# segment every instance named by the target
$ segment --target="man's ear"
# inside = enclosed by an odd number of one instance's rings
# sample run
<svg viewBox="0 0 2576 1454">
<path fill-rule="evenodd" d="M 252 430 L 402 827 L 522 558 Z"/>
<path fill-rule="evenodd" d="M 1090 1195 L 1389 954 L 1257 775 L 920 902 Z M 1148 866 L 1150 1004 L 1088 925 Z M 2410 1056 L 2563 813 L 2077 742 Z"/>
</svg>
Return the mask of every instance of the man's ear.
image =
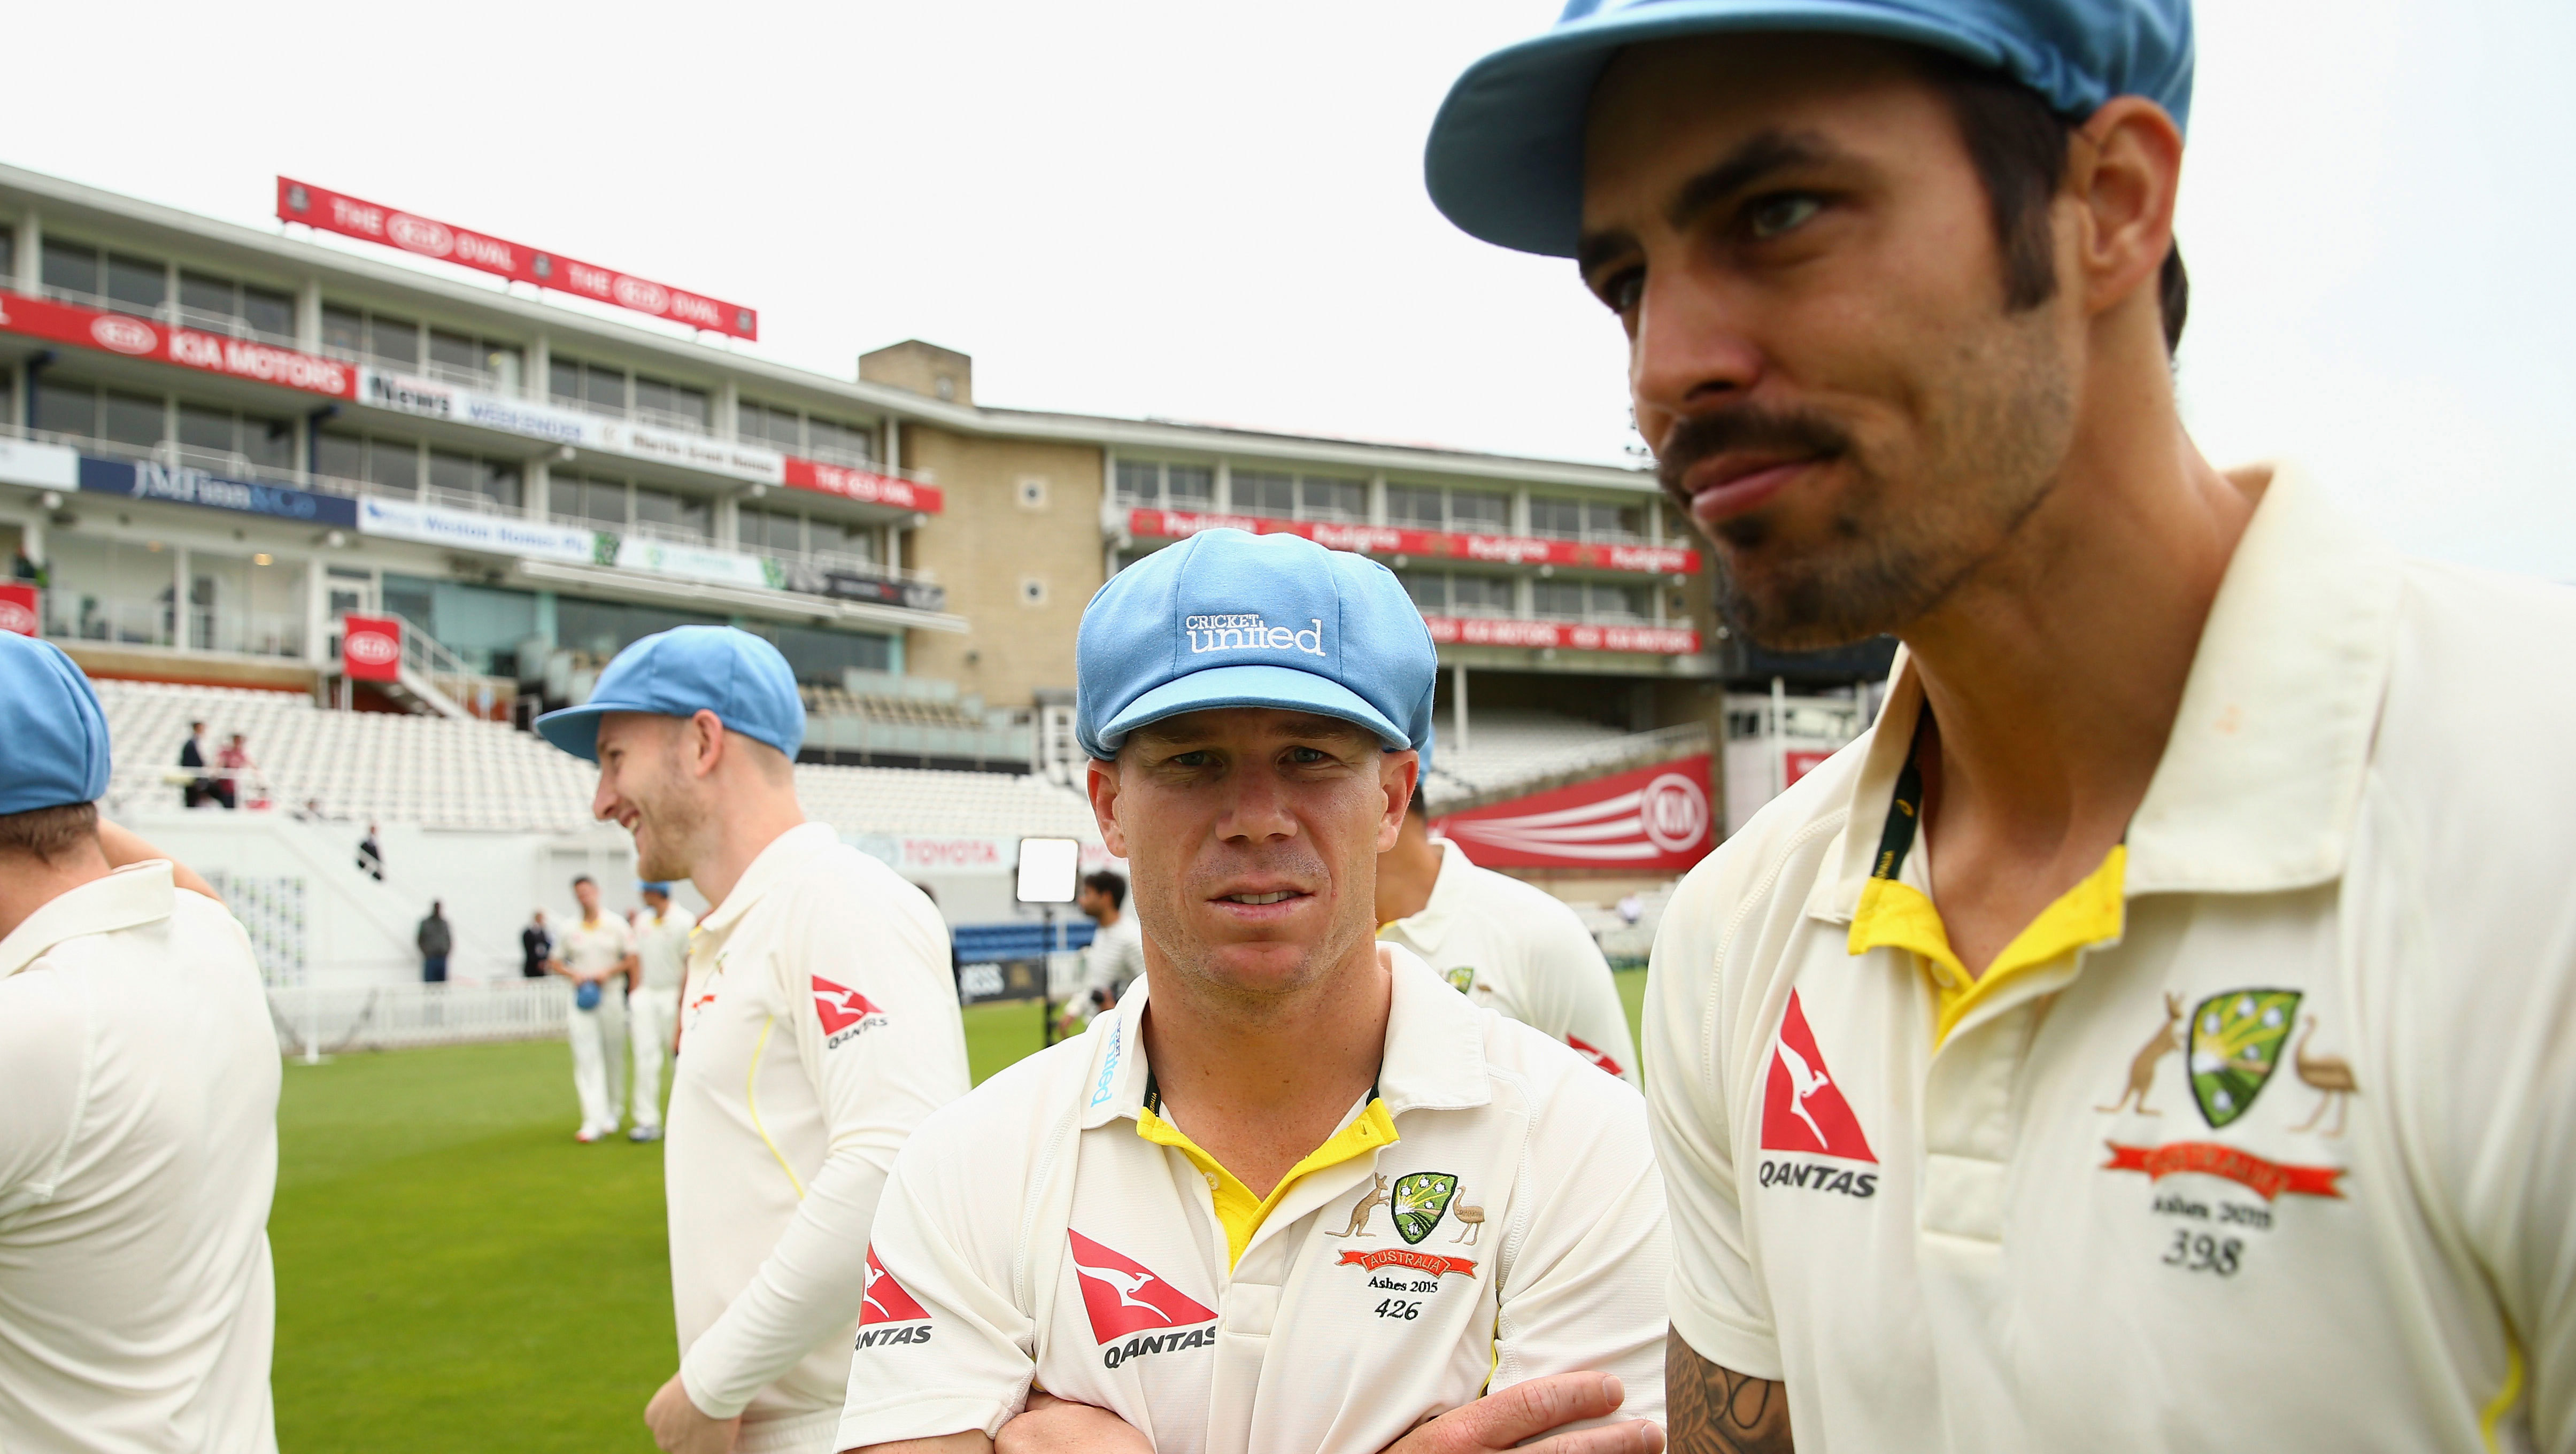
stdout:
<svg viewBox="0 0 2576 1454">
<path fill-rule="evenodd" d="M 1420 769 L 1420 753 L 1410 750 L 1381 754 L 1380 767 L 1381 784 L 1386 794 L 1377 843 L 1378 852 L 1383 853 L 1394 847 L 1400 835 Z"/>
<path fill-rule="evenodd" d="M 2072 240 L 2076 273 L 2088 312 L 2099 315 L 2142 292 L 2152 304 L 2159 272 L 2171 246 L 2183 150 L 2182 136 L 2167 113 L 2145 98 L 2124 95 L 2100 107 L 2071 137 L 2065 196 L 2076 203 L 2078 224 Z"/>
<path fill-rule="evenodd" d="M 1120 789 L 1117 762 L 1094 759 L 1088 762 L 1086 788 L 1105 847 L 1112 856 L 1123 859 L 1129 856 L 1123 829 L 1118 822 L 1115 810 Z"/>
<path fill-rule="evenodd" d="M 682 744 L 692 776 L 705 777 L 716 771 L 724 756 L 726 748 L 725 731 L 721 720 L 714 711 L 702 708 L 681 724 Z"/>
</svg>

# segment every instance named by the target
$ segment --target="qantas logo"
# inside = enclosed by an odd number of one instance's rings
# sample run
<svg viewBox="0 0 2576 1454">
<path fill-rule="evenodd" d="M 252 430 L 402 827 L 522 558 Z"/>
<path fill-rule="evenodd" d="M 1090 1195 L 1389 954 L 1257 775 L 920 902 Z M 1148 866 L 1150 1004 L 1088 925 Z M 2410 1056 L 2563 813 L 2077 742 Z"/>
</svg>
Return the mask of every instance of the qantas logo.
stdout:
<svg viewBox="0 0 2576 1454">
<path fill-rule="evenodd" d="M 1207 1346 L 1213 1342 L 1215 1329 L 1192 1327 L 1213 1322 L 1217 1315 L 1139 1263 L 1069 1228 L 1070 1253 L 1096 1341 L 1103 1349 L 1104 1366 L 1112 1368 L 1140 1354 Z"/>
<path fill-rule="evenodd" d="M 918 1343 L 930 1341 L 933 1330 L 929 1325 L 930 1314 L 885 1270 L 871 1246 L 866 1255 L 865 1270 L 866 1282 L 859 1336 L 855 1346 L 861 1349 L 893 1343 Z"/>
<path fill-rule="evenodd" d="M 827 1048 L 835 1047 L 874 1026 L 887 1023 L 885 1014 L 862 994 L 819 977 L 811 977 L 811 983 L 817 1015 L 827 1039 Z"/>
<path fill-rule="evenodd" d="M 1768 1071 L 1761 1141 L 1763 1150 L 1824 1155 L 1875 1164 L 1876 1159 L 1842 1092 L 1835 1085 L 1804 1016 L 1800 1001 L 1794 989 L 1788 1002 Z"/>
<path fill-rule="evenodd" d="M 1623 1076 L 1623 1068 L 1610 1056 L 1579 1038 L 1568 1034 L 1567 1041 L 1569 1046 L 1604 1071 L 1614 1076 Z"/>
</svg>

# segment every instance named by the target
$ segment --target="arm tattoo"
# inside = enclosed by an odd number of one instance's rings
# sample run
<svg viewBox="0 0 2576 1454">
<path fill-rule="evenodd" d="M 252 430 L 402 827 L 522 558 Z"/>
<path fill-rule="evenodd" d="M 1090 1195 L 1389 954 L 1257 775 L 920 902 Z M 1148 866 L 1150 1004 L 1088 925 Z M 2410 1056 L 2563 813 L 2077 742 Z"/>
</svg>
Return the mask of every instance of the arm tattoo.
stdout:
<svg viewBox="0 0 2576 1454">
<path fill-rule="evenodd" d="M 1724 1369 L 1699 1356 L 1676 1332 L 1668 1332 L 1666 1384 L 1668 1436 L 1672 1454 L 1793 1454 L 1788 1405 L 1784 1385 Z"/>
</svg>

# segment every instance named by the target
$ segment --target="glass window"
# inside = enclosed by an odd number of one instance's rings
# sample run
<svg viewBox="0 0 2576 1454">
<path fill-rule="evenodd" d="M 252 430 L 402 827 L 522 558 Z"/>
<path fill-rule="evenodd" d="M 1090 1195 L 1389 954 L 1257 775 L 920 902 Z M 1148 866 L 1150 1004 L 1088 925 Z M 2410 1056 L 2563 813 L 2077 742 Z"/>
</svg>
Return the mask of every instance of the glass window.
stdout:
<svg viewBox="0 0 2576 1454">
<path fill-rule="evenodd" d="M 1642 534 L 1643 512 L 1640 507 L 1598 502 L 1584 505 L 1585 533 L 1591 537 L 1632 538 Z"/>
<path fill-rule="evenodd" d="M 680 519 L 679 497 L 668 491 L 650 488 L 638 488 L 634 495 L 634 515 L 638 523 L 676 525 Z"/>
<path fill-rule="evenodd" d="M 1168 465 L 1165 470 L 1165 502 L 1169 508 L 1202 511 L 1213 509 L 1215 472 L 1212 466 L 1180 465 Z"/>
<path fill-rule="evenodd" d="M 483 372 L 482 349 L 473 337 L 432 329 L 429 335 L 428 357 L 433 364 L 468 374 Z"/>
<path fill-rule="evenodd" d="M 549 360 L 549 392 L 555 399 L 578 403 L 582 396 L 582 367 L 575 361 L 557 357 Z"/>
<path fill-rule="evenodd" d="M 639 374 L 635 378 L 635 404 L 638 409 L 661 414 L 676 414 L 673 386 L 666 381 Z"/>
<path fill-rule="evenodd" d="M 34 392 L 35 427 L 43 431 L 93 437 L 97 431 L 97 391 L 89 386 L 63 383 L 48 379 L 39 381 Z"/>
<path fill-rule="evenodd" d="M 179 443 L 190 448 L 228 455 L 236 451 L 236 421 L 232 411 L 193 404 L 183 404 L 179 411 Z"/>
<path fill-rule="evenodd" d="M 1450 528 L 1463 533 L 1494 535 L 1510 533 L 1511 499 L 1509 495 L 1497 492 L 1462 490 L 1451 490 L 1449 496 Z"/>
<path fill-rule="evenodd" d="M 420 363 L 420 327 L 414 321 L 380 315 L 370 315 L 368 322 L 369 351 L 379 358 L 387 361 L 415 367 Z"/>
<path fill-rule="evenodd" d="M 194 272 L 182 272 L 180 286 L 180 301 L 182 308 L 196 313 L 223 318 L 237 317 L 236 286 L 231 280 Z"/>
<path fill-rule="evenodd" d="M 459 493 L 474 493 L 479 477 L 477 461 L 469 455 L 434 449 L 429 454 L 429 483 L 434 487 Z"/>
<path fill-rule="evenodd" d="M 111 441 L 146 448 L 158 445 L 164 437 L 166 420 L 164 400 L 157 397 L 104 392 L 102 396 L 102 416 L 101 437 Z"/>
<path fill-rule="evenodd" d="M 1444 614 L 1447 608 L 1447 578 L 1437 574 L 1418 572 L 1403 572 L 1398 575 L 1418 610 L 1431 614 Z"/>
<path fill-rule="evenodd" d="M 1650 615 L 1647 587 L 1604 583 L 1595 583 L 1589 587 L 1591 613 L 1598 616 L 1644 619 Z"/>
<path fill-rule="evenodd" d="M 502 505 L 514 511 L 520 508 L 522 501 L 522 482 L 519 466 L 505 461 L 482 460 L 479 465 L 479 487 L 482 492 Z"/>
<path fill-rule="evenodd" d="M 1549 537 L 1575 539 L 1581 538 L 1583 525 L 1583 507 L 1580 502 L 1549 497 L 1533 496 L 1530 501 L 1531 528 L 1535 534 Z"/>
<path fill-rule="evenodd" d="M 744 549 L 793 555 L 800 553 L 799 518 L 792 514 L 746 509 L 740 513 L 738 527 L 739 542 Z"/>
<path fill-rule="evenodd" d="M 167 301 L 168 285 L 167 269 L 159 262 L 111 253 L 107 263 L 105 296 L 113 303 L 148 312 L 159 309 Z"/>
<path fill-rule="evenodd" d="M 254 465 L 271 470 L 283 471 L 295 468 L 295 426 L 291 420 L 244 414 L 241 419 L 240 450 Z"/>
<path fill-rule="evenodd" d="M 339 479 L 354 480 L 362 478 L 365 472 L 365 442 L 359 437 L 332 431 L 323 431 L 315 439 L 315 468 L 317 473 Z"/>
<path fill-rule="evenodd" d="M 1415 486 L 1389 485 L 1387 489 L 1387 520 L 1390 525 L 1435 530 L 1444 528 L 1446 522 L 1443 510 L 1442 493 L 1439 489 Z"/>
<path fill-rule="evenodd" d="M 364 316 L 356 310 L 327 303 L 322 310 L 322 342 L 326 350 L 352 355 L 361 352 L 364 338 Z"/>
<path fill-rule="evenodd" d="M 1153 463 L 1121 459 L 1116 466 L 1116 490 L 1121 503 L 1133 508 L 1139 507 L 1150 508 L 1160 504 L 1160 466 Z"/>
<path fill-rule="evenodd" d="M 809 422 L 813 448 L 818 452 L 836 457 L 843 463 L 864 464 L 874 460 L 873 431 L 869 429 L 813 417 Z"/>
<path fill-rule="evenodd" d="M 585 367 L 583 394 L 584 400 L 596 408 L 623 413 L 627 407 L 625 374 L 621 371 L 590 365 Z"/>
<path fill-rule="evenodd" d="M 1552 580 L 1533 581 L 1533 610 L 1538 616 L 1571 619 L 1579 619 L 1584 615 L 1585 589 L 1583 583 Z"/>
<path fill-rule="evenodd" d="M 708 394 L 704 390 L 683 385 L 673 385 L 672 389 L 673 401 L 673 412 L 691 421 L 700 431 L 710 427 L 712 415 L 711 404 Z"/>
<path fill-rule="evenodd" d="M 41 273 L 42 285 L 49 290 L 56 289 L 97 297 L 101 292 L 100 259 L 96 249 L 48 240 L 42 244 Z"/>
<path fill-rule="evenodd" d="M 1457 574 L 1450 579 L 1453 608 L 1460 613 L 1491 616 L 1511 615 L 1513 611 L 1513 583 L 1509 578 Z"/>
<path fill-rule="evenodd" d="M 785 625 L 747 625 L 747 629 L 772 640 L 786 659 L 799 682 L 839 686 L 848 670 L 883 671 L 891 664 L 890 638 L 881 635 L 852 633 Z"/>
<path fill-rule="evenodd" d="M 293 338 L 296 333 L 295 317 L 296 311 L 295 299 L 286 293 L 245 285 L 241 290 L 243 318 L 253 330 L 278 338 Z"/>
<path fill-rule="evenodd" d="M 407 441 L 372 438 L 368 440 L 366 480 L 372 484 L 401 493 L 417 493 L 421 472 L 420 451 L 417 444 Z"/>
<path fill-rule="evenodd" d="M 1366 487 L 1362 482 L 1327 478 L 1305 477 L 1301 482 L 1302 513 L 1309 518 L 1357 521 L 1366 518 Z"/>
<path fill-rule="evenodd" d="M 521 388 L 523 375 L 523 357 L 520 348 L 509 343 L 483 340 L 484 368 L 493 376 L 499 388 L 515 394 Z"/>
<path fill-rule="evenodd" d="M 1241 513 L 1286 518 L 1295 516 L 1296 491 L 1293 476 L 1282 473 L 1235 469 L 1230 476 L 1232 510 Z"/>
<path fill-rule="evenodd" d="M 5 226 L 0 226 L 0 273 L 15 278 L 15 247 L 14 230 Z"/>
</svg>

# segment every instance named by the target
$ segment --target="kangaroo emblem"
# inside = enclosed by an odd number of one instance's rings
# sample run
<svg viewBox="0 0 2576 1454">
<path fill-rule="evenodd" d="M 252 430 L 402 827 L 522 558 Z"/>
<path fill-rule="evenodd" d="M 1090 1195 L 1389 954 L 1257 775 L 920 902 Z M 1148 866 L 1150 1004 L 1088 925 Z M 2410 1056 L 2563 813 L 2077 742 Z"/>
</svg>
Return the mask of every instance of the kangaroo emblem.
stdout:
<svg viewBox="0 0 2576 1454">
<path fill-rule="evenodd" d="M 2096 1107 L 2097 1112 L 2116 1114 L 2133 1100 L 2139 1114 L 2158 1115 L 2162 1112 L 2146 1105 L 2146 1097 L 2153 1084 L 2155 1069 L 2164 1055 L 2178 1051 L 2181 1046 L 2176 1030 L 2185 1013 L 2183 1001 L 2169 991 L 2164 997 L 2168 1017 L 2166 1023 L 2132 1058 L 2125 1090 L 2110 1107 Z"/>
<path fill-rule="evenodd" d="M 1354 1207 L 1347 1229 L 1340 1232 L 1326 1231 L 1326 1235 L 1346 1238 L 1355 1235 L 1367 1235 L 1365 1228 L 1371 1213 L 1377 1207 L 1387 1205 L 1391 1199 L 1388 1178 L 1383 1175 L 1374 1175 L 1374 1188 Z"/>
</svg>

